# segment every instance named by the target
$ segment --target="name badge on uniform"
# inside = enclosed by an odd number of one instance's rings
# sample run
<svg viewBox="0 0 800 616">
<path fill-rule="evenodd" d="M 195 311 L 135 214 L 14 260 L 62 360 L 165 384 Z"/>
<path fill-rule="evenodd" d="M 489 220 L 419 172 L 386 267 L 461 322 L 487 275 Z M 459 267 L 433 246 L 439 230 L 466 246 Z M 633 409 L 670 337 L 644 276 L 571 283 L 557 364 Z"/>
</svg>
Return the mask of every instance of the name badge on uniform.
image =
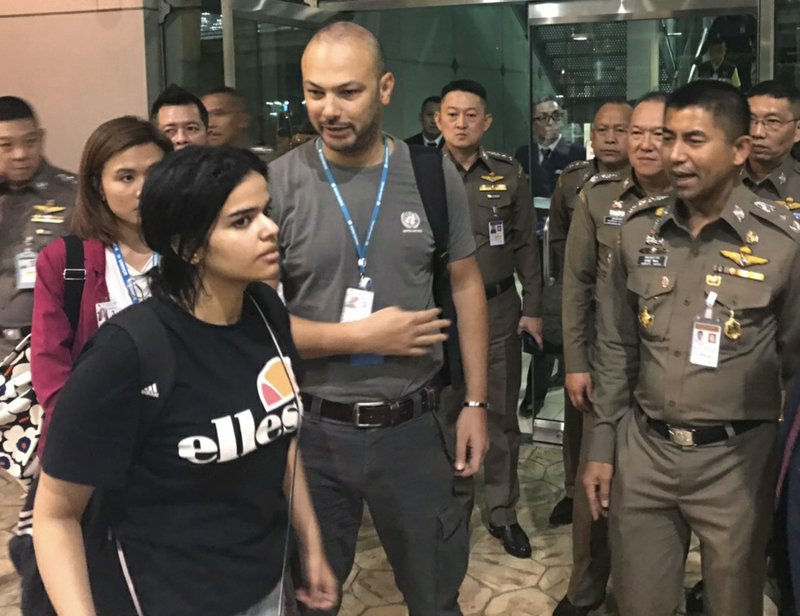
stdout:
<svg viewBox="0 0 800 616">
<path fill-rule="evenodd" d="M 374 296 L 374 292 L 370 290 L 357 288 L 348 288 L 346 291 L 340 318 L 340 322 L 344 323 L 364 319 L 371 315 L 373 308 Z M 383 363 L 383 356 L 367 354 L 351 355 L 350 360 L 351 365 L 371 365 Z"/>
<path fill-rule="evenodd" d="M 20 290 L 25 289 L 34 289 L 36 278 L 36 260 L 39 253 L 27 248 L 16 255 L 14 259 L 15 269 L 15 279 L 16 289 Z"/>
<path fill-rule="evenodd" d="M 99 302 L 95 304 L 95 309 L 98 326 L 102 325 L 107 320 L 114 316 L 120 310 L 116 301 L 108 301 L 106 302 Z"/>
<path fill-rule="evenodd" d="M 489 228 L 489 240 L 490 246 L 501 246 L 505 244 L 504 235 L 504 226 L 502 220 L 497 220 L 488 222 Z"/>
<path fill-rule="evenodd" d="M 604 219 L 604 224 L 614 226 L 621 226 L 624 220 L 625 216 L 625 211 L 617 208 L 612 208 Z"/>
<path fill-rule="evenodd" d="M 703 319 L 694 322 L 692 333 L 692 338 L 690 356 L 690 363 L 700 366 L 712 368 L 717 368 L 718 366 L 722 328 L 718 323 Z"/>
<path fill-rule="evenodd" d="M 648 267 L 658 267 L 663 268 L 667 266 L 668 255 L 663 255 L 647 254 L 639 257 L 638 260 L 638 265 Z"/>
</svg>

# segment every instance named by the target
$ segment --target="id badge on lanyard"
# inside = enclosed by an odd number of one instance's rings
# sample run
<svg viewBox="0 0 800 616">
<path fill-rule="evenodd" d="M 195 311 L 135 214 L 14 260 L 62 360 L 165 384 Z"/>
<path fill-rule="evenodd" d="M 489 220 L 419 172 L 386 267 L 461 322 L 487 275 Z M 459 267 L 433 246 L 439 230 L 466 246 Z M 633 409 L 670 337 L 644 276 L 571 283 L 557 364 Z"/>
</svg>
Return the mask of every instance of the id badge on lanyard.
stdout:
<svg viewBox="0 0 800 616">
<path fill-rule="evenodd" d="M 349 210 L 346 204 L 323 151 L 321 141 L 317 139 L 316 146 L 319 159 L 344 218 L 356 249 L 359 275 L 358 288 L 350 287 L 346 289 L 340 318 L 340 322 L 348 322 L 365 319 L 372 313 L 374 301 L 374 295 L 372 279 L 366 275 L 367 269 L 367 253 L 375 226 L 378 219 L 388 176 L 389 154 L 389 147 L 388 140 L 384 138 L 384 159 L 379 187 L 369 226 L 364 241 L 363 246 L 359 239 Z M 361 354 L 351 356 L 350 361 L 351 365 L 372 365 L 384 362 L 383 356 L 377 355 Z"/>
<path fill-rule="evenodd" d="M 700 366 L 712 368 L 718 368 L 722 327 L 718 320 L 713 318 L 712 310 L 717 298 L 716 292 L 710 292 L 706 300 L 706 306 L 703 316 L 696 319 L 693 324 L 690 357 L 690 363 Z"/>
</svg>

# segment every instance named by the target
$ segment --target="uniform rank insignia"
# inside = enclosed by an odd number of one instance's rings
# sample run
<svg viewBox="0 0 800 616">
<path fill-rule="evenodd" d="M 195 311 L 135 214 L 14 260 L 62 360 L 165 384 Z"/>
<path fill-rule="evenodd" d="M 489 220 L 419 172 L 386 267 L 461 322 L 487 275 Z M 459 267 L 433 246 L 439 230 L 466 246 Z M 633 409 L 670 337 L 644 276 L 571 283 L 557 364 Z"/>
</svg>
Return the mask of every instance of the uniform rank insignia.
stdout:
<svg viewBox="0 0 800 616">
<path fill-rule="evenodd" d="M 769 260 L 765 258 L 752 255 L 751 249 L 747 246 L 740 248 L 739 252 L 728 250 L 720 250 L 721 255 L 732 261 L 741 267 L 747 267 L 755 265 L 763 265 L 769 262 Z"/>
<path fill-rule="evenodd" d="M 65 211 L 65 207 L 55 205 L 51 203 L 50 204 L 34 205 L 34 210 L 35 210 L 44 214 L 53 214 Z"/>
<path fill-rule="evenodd" d="M 487 184 L 483 184 L 479 186 L 479 191 L 483 192 L 496 191 L 507 191 L 508 189 L 507 185 L 503 184 L 493 184 L 491 185 Z"/>
<path fill-rule="evenodd" d="M 48 214 L 35 214 L 30 218 L 31 222 L 38 223 L 63 224 L 65 220 L 63 216 L 54 215 Z"/>
<path fill-rule="evenodd" d="M 649 311 L 646 305 L 639 314 L 639 321 L 644 328 L 648 329 L 652 326 L 654 321 L 654 317 Z"/>
<path fill-rule="evenodd" d="M 713 287 L 717 287 L 721 286 L 722 281 L 722 277 L 720 275 L 712 274 L 708 274 L 705 278 L 706 284 Z"/>
<path fill-rule="evenodd" d="M 481 176 L 481 179 L 485 181 L 494 183 L 504 179 L 504 176 L 498 175 L 497 175 L 493 172 L 492 171 L 489 175 L 485 175 Z"/>
<path fill-rule="evenodd" d="M 765 280 L 765 275 L 760 272 L 754 272 L 742 269 L 731 267 L 726 267 L 717 265 L 713 268 L 715 273 L 721 273 L 742 278 L 761 282 Z"/>
<path fill-rule="evenodd" d="M 756 233 L 751 230 L 750 230 L 746 232 L 745 240 L 747 244 L 754 244 L 758 243 L 759 239 L 759 237 Z"/>
</svg>

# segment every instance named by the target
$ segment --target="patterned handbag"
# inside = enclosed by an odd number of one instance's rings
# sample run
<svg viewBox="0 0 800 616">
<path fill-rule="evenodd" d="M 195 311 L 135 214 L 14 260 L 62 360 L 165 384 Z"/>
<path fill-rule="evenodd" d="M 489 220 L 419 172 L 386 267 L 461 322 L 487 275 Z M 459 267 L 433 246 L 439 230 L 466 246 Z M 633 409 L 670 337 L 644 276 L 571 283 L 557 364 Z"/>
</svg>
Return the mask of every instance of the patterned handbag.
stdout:
<svg viewBox="0 0 800 616">
<path fill-rule="evenodd" d="M 39 458 L 35 454 L 41 431 L 44 412 L 37 400 L 31 381 L 31 337 L 29 333 L 0 364 L 0 471 L 4 470 L 20 482 L 26 491 L 39 470 Z M 80 317 L 80 308 L 86 272 L 85 268 L 83 241 L 75 235 L 68 235 L 63 238 L 65 245 L 64 292 L 63 303 L 64 311 L 74 332 Z"/>
<path fill-rule="evenodd" d="M 41 431 L 43 415 L 43 409 L 38 403 L 31 384 L 30 357 L 30 333 L 13 350 L 0 364 L 0 468 L 10 474 L 26 488 L 37 473 L 39 465 L 38 457 L 34 455 Z"/>
</svg>

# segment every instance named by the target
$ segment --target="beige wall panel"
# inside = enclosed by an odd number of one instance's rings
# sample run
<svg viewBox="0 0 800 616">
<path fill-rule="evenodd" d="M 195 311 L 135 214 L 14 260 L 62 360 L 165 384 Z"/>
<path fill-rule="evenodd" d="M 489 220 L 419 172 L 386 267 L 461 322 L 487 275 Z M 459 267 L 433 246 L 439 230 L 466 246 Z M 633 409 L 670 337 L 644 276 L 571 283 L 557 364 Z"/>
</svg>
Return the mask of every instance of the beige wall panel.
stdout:
<svg viewBox="0 0 800 616">
<path fill-rule="evenodd" d="M 145 51 L 144 15 L 141 0 L 26 0 L 26 15 L 9 15 L 12 3 L 20 13 L 20 0 L 0 0 L 0 57 L 5 58 L 0 94 L 22 96 L 35 107 L 47 132 L 46 153 L 53 164 L 77 171 L 81 150 L 89 134 L 103 121 L 124 114 L 147 115 L 147 77 Z M 61 12 L 57 9 L 67 5 L 77 8 L 77 12 Z M 138 4 L 139 8 L 126 8 Z"/>
</svg>

